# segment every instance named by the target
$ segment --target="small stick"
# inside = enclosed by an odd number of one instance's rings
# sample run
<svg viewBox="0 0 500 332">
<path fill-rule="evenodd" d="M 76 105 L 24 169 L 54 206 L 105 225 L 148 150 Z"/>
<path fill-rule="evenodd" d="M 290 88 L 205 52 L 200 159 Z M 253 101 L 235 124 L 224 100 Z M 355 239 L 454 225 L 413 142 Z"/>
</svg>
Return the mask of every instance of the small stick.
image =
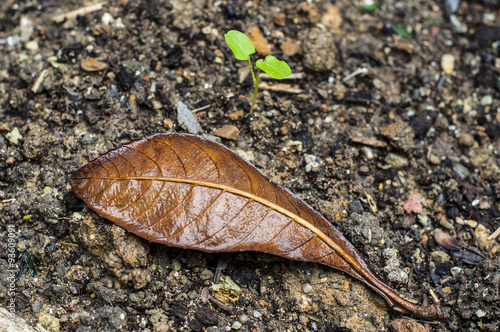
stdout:
<svg viewBox="0 0 500 332">
<path fill-rule="evenodd" d="M 92 12 L 101 10 L 106 3 L 107 2 L 103 1 L 86 7 L 80 8 L 79 9 L 55 16 L 52 20 L 56 23 L 60 23 L 66 20 L 73 19 L 74 19 L 78 16 L 81 16 Z"/>
<path fill-rule="evenodd" d="M 439 299 L 438 298 L 435 293 L 434 293 L 432 289 L 430 289 L 429 292 L 435 303 L 440 303 Z"/>
<path fill-rule="evenodd" d="M 210 107 L 211 105 L 212 104 L 207 104 L 209 105 L 206 105 L 202 107 L 195 109 L 190 112 L 195 113 L 196 113 L 200 111 L 204 110 Z"/>
<path fill-rule="evenodd" d="M 487 239 L 489 241 L 494 239 L 500 235 L 500 227 L 496 229 L 496 231 L 491 234 Z"/>
<path fill-rule="evenodd" d="M 31 90 L 33 93 L 37 93 L 39 88 L 43 81 L 47 73 L 47 69 L 43 69 L 38 78 L 35 82 Z"/>
<path fill-rule="evenodd" d="M 343 80 L 343 82 L 346 82 L 356 76 L 367 73 L 368 71 L 369 70 L 365 67 L 362 67 L 357 69 L 353 72 L 345 77 Z"/>
</svg>

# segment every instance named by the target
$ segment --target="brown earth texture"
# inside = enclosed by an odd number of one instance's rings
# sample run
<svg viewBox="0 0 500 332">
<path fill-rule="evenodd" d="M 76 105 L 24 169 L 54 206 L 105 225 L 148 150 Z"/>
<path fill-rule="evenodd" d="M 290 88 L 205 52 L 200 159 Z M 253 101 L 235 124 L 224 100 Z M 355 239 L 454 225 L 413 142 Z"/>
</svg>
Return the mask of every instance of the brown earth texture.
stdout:
<svg viewBox="0 0 500 332">
<path fill-rule="evenodd" d="M 429 331 L 498 331 L 500 324 L 500 269 L 499 265 L 500 187 L 500 8 L 498 0 L 365 1 L 330 0 L 289 1 L 281 0 L 218 1 L 214 0 L 113 0 L 105 2 L 44 0 L 20 1 L 0 0 L 0 330 L 5 331 Z M 73 172 L 110 149 L 150 134 L 170 131 L 200 133 L 225 145 L 255 165 L 268 178 L 287 187 L 334 223 L 364 256 L 371 266 L 399 295 L 415 303 L 440 301 L 446 319 L 442 322 L 417 321 L 389 310 L 384 299 L 360 282 L 331 268 L 314 263 L 296 262 L 261 253 L 209 254 L 146 242 L 93 213 L 73 192 L 67 181 Z M 253 62 L 269 53 L 291 65 L 292 77 L 279 81 L 262 76 L 254 114 L 249 113 L 253 84 L 247 62 L 234 59 L 223 35 L 232 29 L 247 32 L 257 49 Z"/>
</svg>

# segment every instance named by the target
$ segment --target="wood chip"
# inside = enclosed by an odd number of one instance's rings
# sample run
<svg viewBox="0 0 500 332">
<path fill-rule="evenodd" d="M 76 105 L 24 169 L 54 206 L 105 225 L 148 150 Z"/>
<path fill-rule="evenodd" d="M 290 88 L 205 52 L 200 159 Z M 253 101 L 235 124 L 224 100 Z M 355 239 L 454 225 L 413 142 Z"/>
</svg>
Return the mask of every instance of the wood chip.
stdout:
<svg viewBox="0 0 500 332">
<path fill-rule="evenodd" d="M 57 23 L 61 23 L 65 21 L 66 20 L 74 19 L 78 16 L 82 16 L 89 13 L 101 10 L 106 3 L 107 2 L 100 2 L 95 4 L 80 8 L 76 10 L 63 14 L 53 17 L 53 22 Z"/>
<path fill-rule="evenodd" d="M 289 76 L 283 79 L 284 80 L 299 80 L 304 78 L 305 77 L 305 73 L 303 72 L 296 72 L 298 73 L 293 73 Z M 259 76 L 259 80 L 266 80 L 270 79 L 274 80 L 276 79 L 264 73 L 261 73 Z"/>
<path fill-rule="evenodd" d="M 305 92 L 301 89 L 295 88 L 288 84 L 281 83 L 272 85 L 270 85 L 264 82 L 260 82 L 258 88 L 264 90 L 268 90 L 272 91 L 289 93 L 296 94 L 304 93 Z"/>
<path fill-rule="evenodd" d="M 369 146 L 377 147 L 381 147 L 383 148 L 387 146 L 387 145 L 385 142 L 365 137 L 357 136 L 351 136 L 350 138 L 352 142 L 361 144 Z"/>
<path fill-rule="evenodd" d="M 47 69 L 43 69 L 37 80 L 35 82 L 31 90 L 32 90 L 33 93 L 37 93 L 39 88 L 43 81 L 47 73 Z"/>
<path fill-rule="evenodd" d="M 260 30 L 257 26 L 254 26 L 247 29 L 246 33 L 249 37 L 257 52 L 258 53 L 262 55 L 270 55 L 272 50 L 271 44 L 268 43 L 268 42 Z"/>
<path fill-rule="evenodd" d="M 81 63 L 81 68 L 86 71 L 88 72 L 92 72 L 99 71 L 106 69 L 107 65 L 106 63 L 100 61 L 93 58 L 85 58 Z"/>
<path fill-rule="evenodd" d="M 488 237 L 488 240 L 492 240 L 499 236 L 500 234 L 500 227 Z"/>
</svg>

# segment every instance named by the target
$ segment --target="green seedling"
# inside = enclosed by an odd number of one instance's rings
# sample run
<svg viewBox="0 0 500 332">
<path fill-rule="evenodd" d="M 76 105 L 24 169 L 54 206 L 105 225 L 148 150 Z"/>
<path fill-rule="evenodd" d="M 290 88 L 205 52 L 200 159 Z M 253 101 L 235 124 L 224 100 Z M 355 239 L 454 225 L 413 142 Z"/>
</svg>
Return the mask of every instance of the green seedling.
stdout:
<svg viewBox="0 0 500 332">
<path fill-rule="evenodd" d="M 270 76 L 276 79 L 283 79 L 291 75 L 291 70 L 289 66 L 285 61 L 281 61 L 270 55 L 266 56 L 265 59 L 261 59 L 257 60 L 256 65 L 258 69 L 255 75 L 253 67 L 250 57 L 250 55 L 256 52 L 254 47 L 249 38 L 242 32 L 234 30 L 231 30 L 225 34 L 225 40 L 235 56 L 239 60 L 248 60 L 252 77 L 254 84 L 254 92 L 250 109 L 250 113 L 252 116 L 258 90 L 259 76 L 261 70 Z"/>
</svg>

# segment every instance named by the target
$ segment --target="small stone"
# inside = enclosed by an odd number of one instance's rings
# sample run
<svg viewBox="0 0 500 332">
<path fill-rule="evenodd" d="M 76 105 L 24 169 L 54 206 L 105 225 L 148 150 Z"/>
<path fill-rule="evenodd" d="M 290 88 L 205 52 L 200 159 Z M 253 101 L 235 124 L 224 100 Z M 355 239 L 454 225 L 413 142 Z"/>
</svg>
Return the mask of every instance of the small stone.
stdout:
<svg viewBox="0 0 500 332">
<path fill-rule="evenodd" d="M 244 115 L 244 112 L 240 110 L 238 111 L 236 111 L 229 114 L 228 116 L 231 120 L 236 121 L 242 119 Z"/>
<path fill-rule="evenodd" d="M 285 42 L 280 45 L 282 51 L 286 56 L 290 57 L 299 53 L 301 49 L 301 43 L 299 42 Z"/>
<path fill-rule="evenodd" d="M 242 327 L 242 323 L 238 322 L 240 321 L 236 321 L 232 324 L 231 328 L 234 330 L 238 330 Z"/>
<path fill-rule="evenodd" d="M 361 213 L 363 212 L 363 208 L 360 201 L 357 198 L 349 203 L 349 209 L 353 212 L 357 213 Z"/>
<path fill-rule="evenodd" d="M 465 220 L 464 223 L 469 226 L 473 228 L 476 228 L 478 226 L 478 222 L 474 220 Z"/>
<path fill-rule="evenodd" d="M 453 223 L 446 219 L 442 219 L 441 221 L 440 219 L 440 225 L 445 228 L 449 230 L 454 230 L 454 226 Z"/>
<path fill-rule="evenodd" d="M 330 6 L 322 17 L 321 19 L 321 23 L 325 26 L 332 29 L 333 30 L 338 30 L 340 27 L 342 23 L 342 16 L 340 15 L 338 7 L 334 6 Z"/>
<path fill-rule="evenodd" d="M 39 47 L 37 41 L 33 41 L 35 40 L 27 42 L 25 46 L 26 48 L 27 49 L 34 52 L 35 51 L 37 51 Z"/>
<path fill-rule="evenodd" d="M 382 129 L 381 134 L 386 137 L 390 140 L 392 145 L 399 149 L 407 153 L 412 151 L 414 147 L 414 137 L 415 135 L 411 127 L 405 123 L 401 122 L 395 122 L 387 126 Z"/>
<path fill-rule="evenodd" d="M 417 219 L 420 224 L 425 227 L 428 225 L 428 218 L 427 214 L 423 214 L 421 213 L 417 215 Z"/>
<path fill-rule="evenodd" d="M 314 28 L 309 30 L 305 37 L 305 41 L 302 45 L 302 49 L 304 65 L 313 71 L 322 72 L 330 71 L 335 66 L 336 49 L 333 36 L 331 32 L 322 30 L 318 28 Z"/>
<path fill-rule="evenodd" d="M 100 61 L 93 58 L 85 58 L 81 63 L 81 68 L 86 71 L 89 72 L 100 71 L 106 69 L 107 65 L 106 63 Z"/>
<path fill-rule="evenodd" d="M 308 283 L 304 284 L 302 287 L 302 291 L 303 289 L 304 293 L 308 294 L 309 293 L 312 291 L 312 286 Z"/>
<path fill-rule="evenodd" d="M 44 194 L 51 194 L 53 190 L 52 189 L 51 187 L 47 186 L 43 189 Z"/>
<path fill-rule="evenodd" d="M 491 95 L 487 95 L 483 97 L 482 96 L 480 103 L 483 106 L 490 106 L 493 102 L 493 97 Z"/>
<path fill-rule="evenodd" d="M 114 23 L 114 19 L 113 17 L 110 13 L 106 12 L 102 15 L 101 21 L 105 26 L 109 26 L 113 21 Z"/>
<path fill-rule="evenodd" d="M 455 61 L 455 57 L 451 54 L 444 54 L 441 59 L 441 67 L 443 71 L 446 75 L 450 75 L 453 73 L 454 69 Z"/>
<path fill-rule="evenodd" d="M 201 130 L 201 126 L 196 118 L 189 109 L 183 102 L 179 101 L 175 105 L 177 112 L 177 120 L 183 129 L 187 130 L 189 132 L 194 134 L 198 134 Z"/>
<path fill-rule="evenodd" d="M 213 278 L 213 272 L 208 269 L 205 268 L 200 274 L 200 279 L 204 280 L 208 280 Z"/>
<path fill-rule="evenodd" d="M 442 251 L 434 251 L 431 253 L 431 257 L 434 262 L 439 263 L 445 263 L 449 261 L 450 261 L 450 256 L 446 253 Z"/>
<path fill-rule="evenodd" d="M 163 125 L 167 130 L 171 130 L 173 127 L 173 121 L 170 119 L 167 118 L 163 120 Z"/>
<path fill-rule="evenodd" d="M 371 160 L 375 158 L 374 157 L 373 149 L 365 146 L 361 148 L 361 150 L 363 154 L 367 160 Z"/>
<path fill-rule="evenodd" d="M 393 331 L 401 332 L 405 331 L 412 332 L 424 332 L 428 330 L 423 326 L 423 325 L 416 321 L 412 319 L 402 318 L 398 318 L 391 322 L 390 325 Z"/>
<path fill-rule="evenodd" d="M 460 144 L 468 147 L 472 147 L 473 146 L 475 142 L 474 138 L 471 134 L 467 133 L 460 133 L 458 139 L 458 140 Z"/>
<path fill-rule="evenodd" d="M 490 233 L 489 231 L 484 225 L 480 224 L 475 228 L 474 232 L 478 241 L 481 246 L 487 250 L 488 250 L 492 247 L 494 243 L 494 239 L 488 240 Z"/>
<path fill-rule="evenodd" d="M 238 128 L 232 125 L 224 125 L 223 127 L 219 128 L 215 131 L 215 135 L 226 139 L 235 140 L 239 137 L 239 132 Z"/>
<path fill-rule="evenodd" d="M 248 315 L 244 314 L 241 314 L 238 319 L 240 323 L 245 324 L 249 321 L 249 319 Z"/>
<path fill-rule="evenodd" d="M 258 311 L 254 311 L 253 316 L 256 318 L 258 318 L 262 316 L 262 314 Z"/>
<path fill-rule="evenodd" d="M 225 303 L 229 302 L 234 303 L 238 301 L 242 292 L 241 288 L 228 276 L 222 276 L 218 284 L 213 285 L 211 288 L 213 292 L 213 296 Z"/>
<path fill-rule="evenodd" d="M 276 15 L 275 15 L 273 19 L 275 24 L 279 26 L 284 26 L 286 21 L 286 17 L 285 13 L 281 12 Z"/>
<path fill-rule="evenodd" d="M 478 309 L 476 313 L 477 317 L 480 318 L 486 316 L 486 314 L 482 309 Z"/>
<path fill-rule="evenodd" d="M 306 163 L 305 170 L 306 172 L 310 172 L 315 168 L 317 168 L 322 165 L 323 161 L 322 159 L 314 155 L 309 154 L 305 154 L 304 156 L 305 162 Z"/>
<path fill-rule="evenodd" d="M 447 296 L 449 296 L 452 292 L 452 291 L 451 287 L 444 287 L 442 290 L 444 295 Z"/>
<path fill-rule="evenodd" d="M 252 26 L 246 30 L 246 32 L 255 48 L 256 52 L 262 55 L 270 55 L 272 50 L 271 44 L 268 43 L 268 42 L 260 30 L 258 26 Z"/>
<path fill-rule="evenodd" d="M 58 319 L 54 317 L 49 314 L 44 314 L 39 317 L 39 322 L 47 331 L 52 332 L 59 332 L 60 328 L 60 323 Z"/>
<path fill-rule="evenodd" d="M 437 156 L 431 153 L 428 156 L 428 158 L 429 162 L 430 162 L 435 165 L 439 165 L 441 163 L 441 159 Z"/>
<path fill-rule="evenodd" d="M 456 174 L 463 180 L 469 177 L 470 175 L 470 173 L 468 169 L 463 165 L 459 163 L 457 163 L 453 165 L 453 169 Z"/>
<path fill-rule="evenodd" d="M 240 84 L 243 83 L 250 73 L 251 71 L 251 69 L 247 66 L 243 67 L 240 67 L 238 70 L 238 81 Z"/>
<path fill-rule="evenodd" d="M 5 136 L 9 141 L 12 145 L 16 145 L 20 142 L 18 141 L 23 138 L 23 137 L 20 133 L 17 127 L 14 128 L 14 129 L 5 135 Z"/>
<path fill-rule="evenodd" d="M 408 166 L 408 159 L 406 158 L 401 155 L 394 153 L 389 153 L 385 159 L 385 160 L 391 167 L 392 168 L 397 169 L 402 168 Z"/>
<path fill-rule="evenodd" d="M 9 156 L 6 160 L 6 164 L 10 165 L 14 163 L 15 162 L 15 158 L 11 156 Z"/>
<path fill-rule="evenodd" d="M 421 202 L 421 197 L 418 195 L 410 194 L 407 200 L 404 202 L 403 207 L 406 213 L 410 214 L 414 212 L 418 214 L 422 212 L 423 208 Z"/>
</svg>

